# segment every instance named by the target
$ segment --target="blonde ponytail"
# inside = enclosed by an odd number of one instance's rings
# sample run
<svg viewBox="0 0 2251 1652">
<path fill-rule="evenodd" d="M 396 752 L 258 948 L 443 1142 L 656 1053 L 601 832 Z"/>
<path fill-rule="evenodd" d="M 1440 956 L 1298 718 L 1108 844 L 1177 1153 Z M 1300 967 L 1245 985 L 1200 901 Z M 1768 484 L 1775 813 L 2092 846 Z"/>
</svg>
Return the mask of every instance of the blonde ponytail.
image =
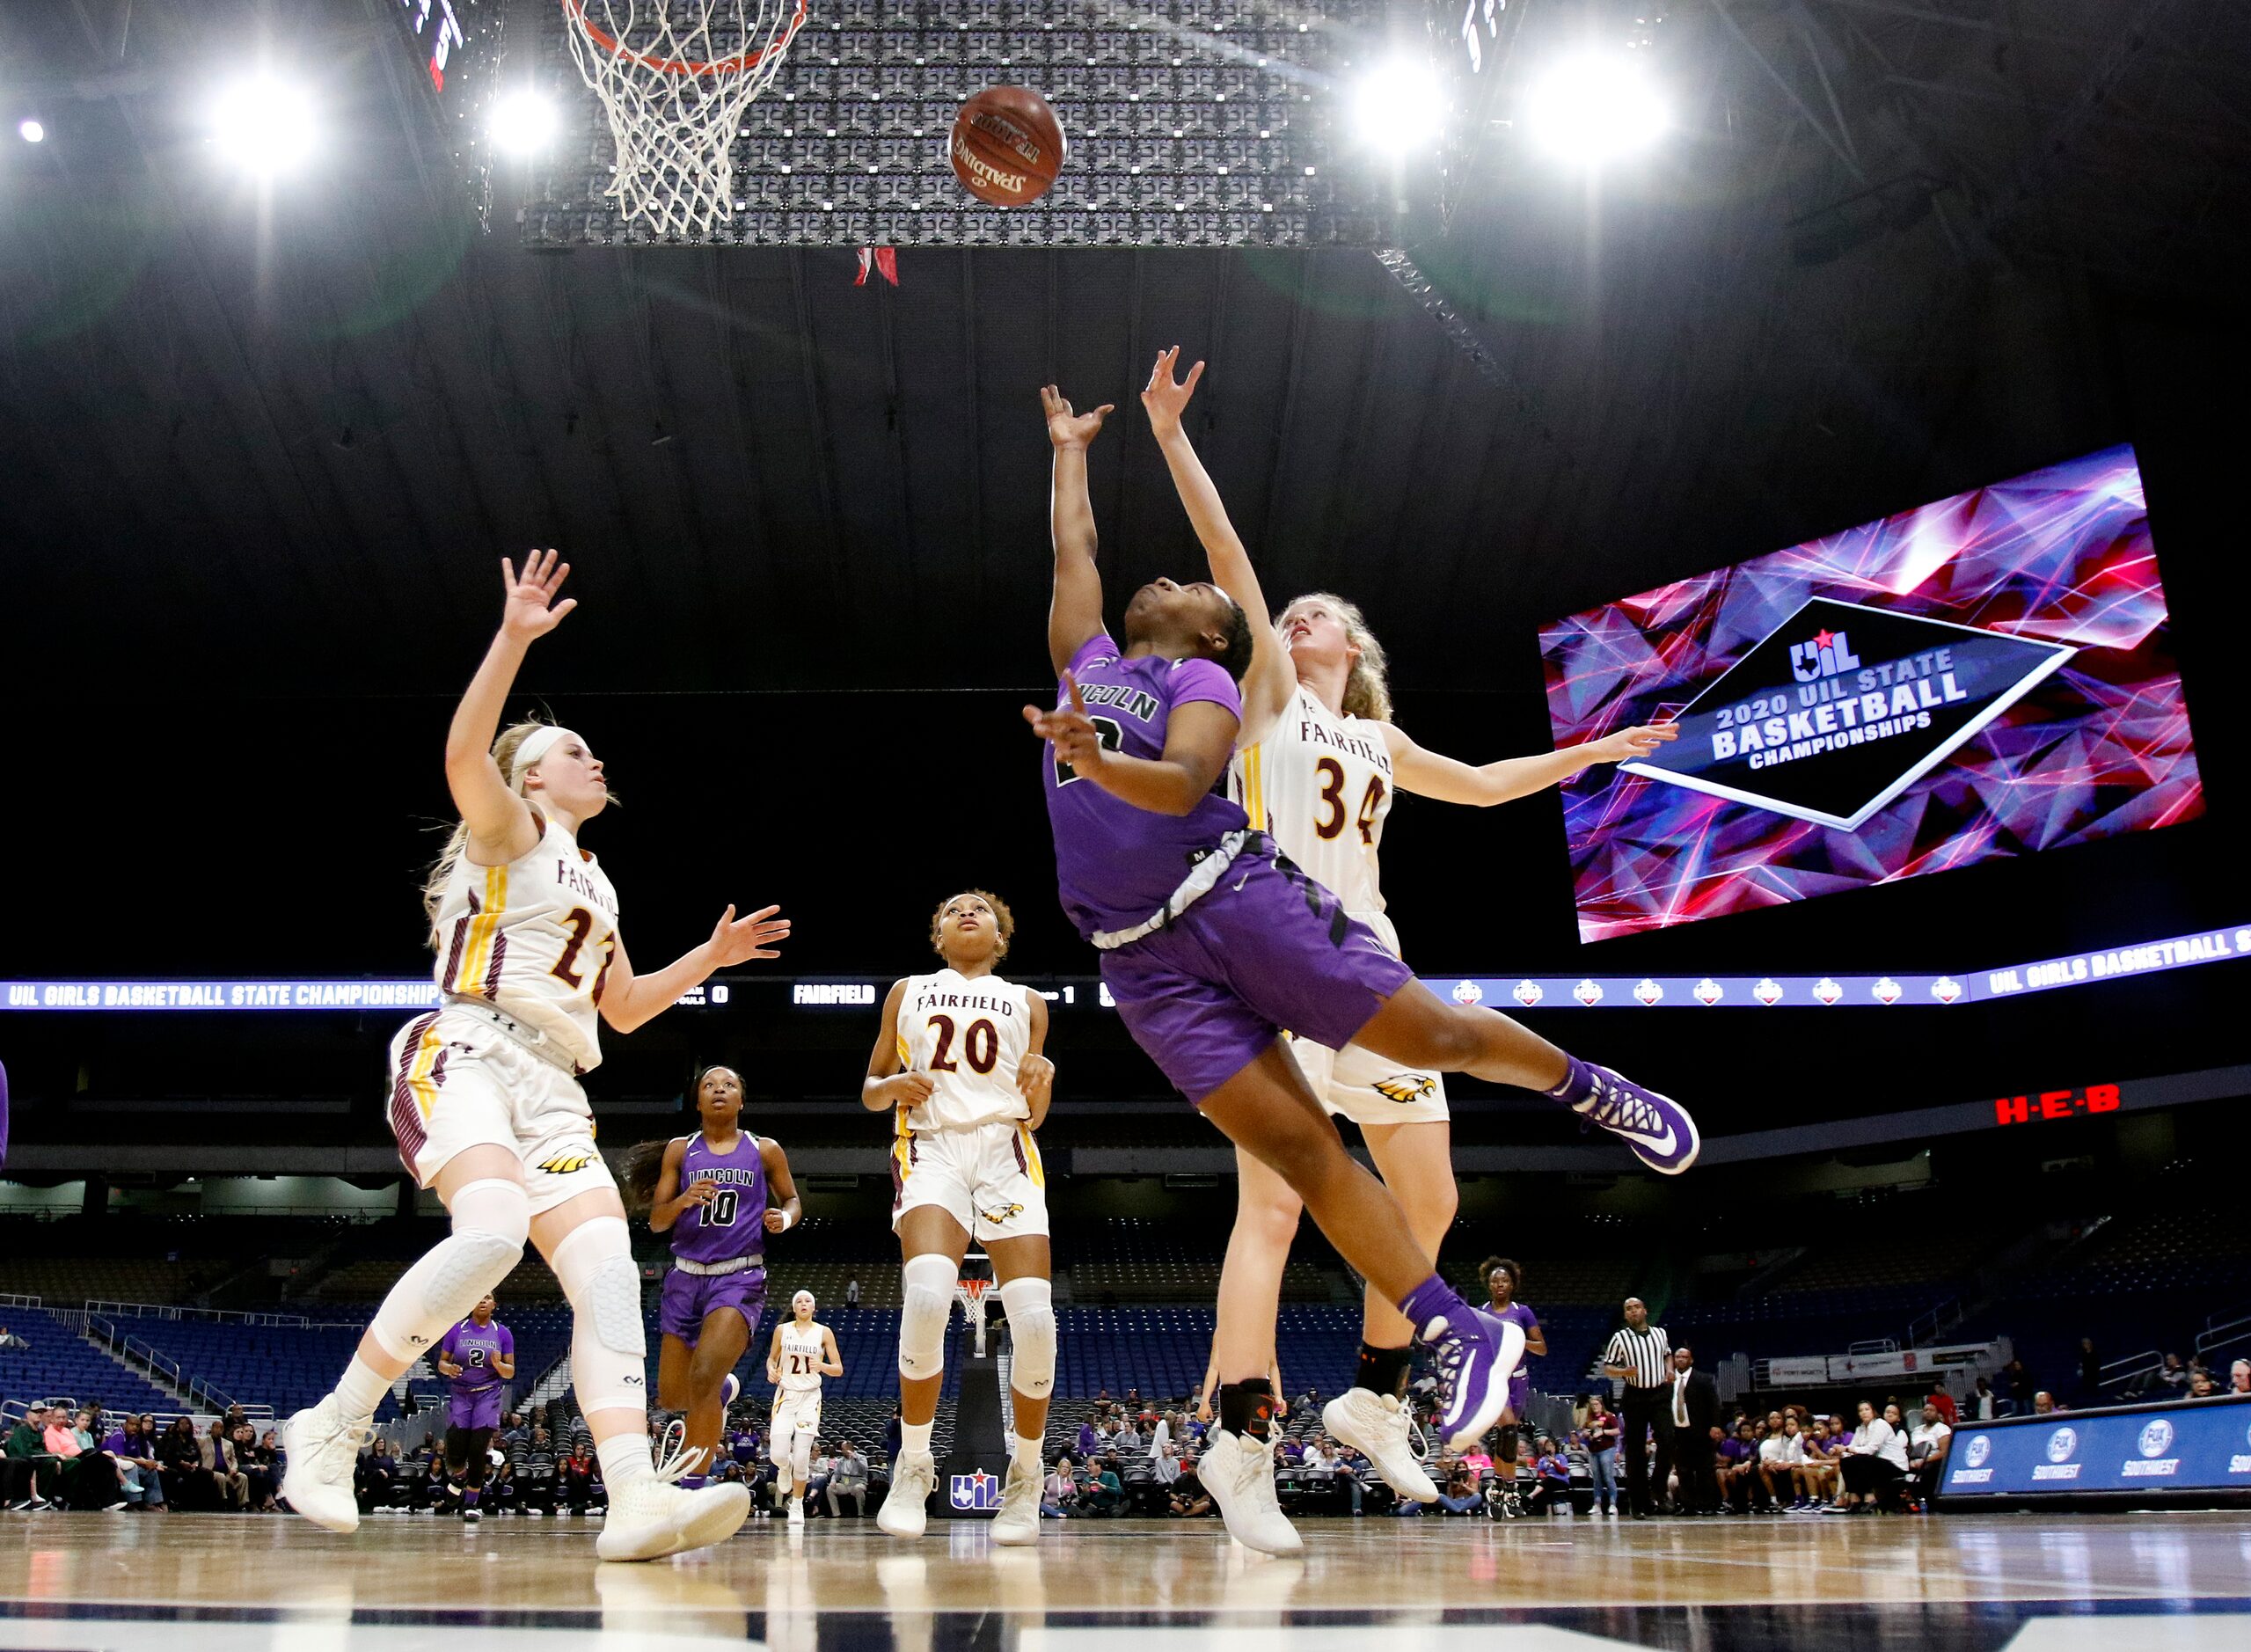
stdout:
<svg viewBox="0 0 2251 1652">
<path fill-rule="evenodd" d="M 469 832 L 465 822 L 457 822 L 427 878 L 423 891 L 423 903 L 430 927 L 429 943 L 435 952 L 441 944 L 436 919 L 447 885 L 467 845 Z M 491 749 L 493 760 L 513 792 L 524 795 L 524 776 L 515 771 L 515 757 L 525 741 L 549 725 L 536 720 L 512 725 L 502 730 Z"/>
<path fill-rule="evenodd" d="M 1326 605 L 1344 625 L 1348 641 L 1357 652 L 1352 659 L 1341 708 L 1348 715 L 1384 722 L 1392 721 L 1392 705 L 1387 685 L 1387 657 L 1382 644 L 1373 636 L 1359 607 L 1329 592 L 1312 592 L 1294 599 L 1283 610 L 1284 618 L 1298 604 L 1310 602 Z"/>
</svg>

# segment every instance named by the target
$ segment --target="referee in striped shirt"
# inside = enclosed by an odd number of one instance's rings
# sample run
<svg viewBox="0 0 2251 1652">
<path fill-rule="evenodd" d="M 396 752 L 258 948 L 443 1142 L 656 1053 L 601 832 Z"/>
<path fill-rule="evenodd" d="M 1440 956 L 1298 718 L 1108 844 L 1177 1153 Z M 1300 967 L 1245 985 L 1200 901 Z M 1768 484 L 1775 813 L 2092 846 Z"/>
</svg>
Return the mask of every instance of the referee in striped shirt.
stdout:
<svg viewBox="0 0 2251 1652">
<path fill-rule="evenodd" d="M 1622 1305 L 1626 1323 L 1611 1338 L 1602 1359 L 1604 1375 L 1626 1384 L 1620 1408 L 1624 1426 L 1626 1488 L 1633 1518 L 1648 1518 L 1655 1509 L 1649 1479 L 1648 1436 L 1651 1429 L 1657 1430 L 1661 1461 L 1669 1460 L 1668 1444 L 1672 1425 L 1669 1407 L 1670 1349 L 1667 1332 L 1648 1323 L 1647 1305 L 1638 1297 L 1628 1297 Z"/>
</svg>

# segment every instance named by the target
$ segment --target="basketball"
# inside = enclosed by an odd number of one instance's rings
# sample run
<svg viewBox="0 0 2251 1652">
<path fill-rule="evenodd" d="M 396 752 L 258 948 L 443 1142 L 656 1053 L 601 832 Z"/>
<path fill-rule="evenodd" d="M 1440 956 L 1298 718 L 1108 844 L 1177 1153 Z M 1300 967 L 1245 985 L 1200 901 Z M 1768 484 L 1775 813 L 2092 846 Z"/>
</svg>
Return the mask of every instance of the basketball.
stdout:
<svg viewBox="0 0 2251 1652">
<path fill-rule="evenodd" d="M 1002 207 L 1027 204 L 1041 195 L 1056 182 L 1065 156 L 1066 140 L 1054 109 L 1041 94 L 1023 86 L 1002 85 L 982 90 L 962 104 L 954 122 L 948 156 L 961 185 L 983 201 Z"/>
</svg>

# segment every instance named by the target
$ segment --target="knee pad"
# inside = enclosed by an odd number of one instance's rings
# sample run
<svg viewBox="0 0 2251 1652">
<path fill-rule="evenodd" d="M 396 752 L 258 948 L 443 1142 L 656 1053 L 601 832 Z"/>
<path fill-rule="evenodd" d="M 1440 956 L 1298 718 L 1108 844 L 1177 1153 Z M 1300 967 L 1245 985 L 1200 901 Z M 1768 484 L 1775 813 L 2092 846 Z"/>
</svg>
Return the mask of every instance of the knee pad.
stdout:
<svg viewBox="0 0 2251 1652">
<path fill-rule="evenodd" d="M 557 1245 L 549 1261 L 575 1313 L 571 1367 L 583 1412 L 623 1407 L 642 1412 L 647 1407 L 646 1338 L 641 1309 L 639 1275 L 632 1257 L 628 1229 L 623 1218 L 604 1216 L 583 1221 Z"/>
<path fill-rule="evenodd" d="M 369 1326 L 371 1334 L 395 1359 L 410 1360 L 422 1356 L 512 1270 L 521 1258 L 530 1223 L 528 1196 L 522 1184 L 500 1178 L 470 1182 L 456 1193 L 450 1207 L 453 1232 L 409 1268 L 390 1292 Z"/>
<path fill-rule="evenodd" d="M 1048 1399 L 1053 1387 L 1057 1341 L 1056 1322 L 1051 1304 L 1051 1284 L 1047 1279 L 1021 1277 L 1001 1283 L 999 1293 L 1013 1344 L 1011 1386 L 1028 1399 Z"/>
<path fill-rule="evenodd" d="M 910 1258 L 903 1266 L 903 1307 L 901 1321 L 899 1369 L 903 1378 L 917 1380 L 939 1376 L 944 1368 L 944 1349 L 952 1289 L 958 1276 L 958 1264 L 941 1255 L 927 1254 Z"/>
</svg>

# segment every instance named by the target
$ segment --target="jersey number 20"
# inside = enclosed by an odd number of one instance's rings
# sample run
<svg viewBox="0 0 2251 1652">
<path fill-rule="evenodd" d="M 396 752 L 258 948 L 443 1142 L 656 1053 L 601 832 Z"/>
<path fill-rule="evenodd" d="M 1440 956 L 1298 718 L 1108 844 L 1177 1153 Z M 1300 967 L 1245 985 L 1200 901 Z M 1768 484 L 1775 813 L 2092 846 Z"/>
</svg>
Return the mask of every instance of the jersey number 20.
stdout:
<svg viewBox="0 0 2251 1652">
<path fill-rule="evenodd" d="M 962 1053 L 972 1070 L 981 1074 L 992 1073 L 998 1062 L 998 1032 L 992 1021 L 981 1019 L 971 1023 L 962 1039 Z M 928 1018 L 929 1025 L 938 1034 L 930 1065 L 932 1072 L 952 1072 L 960 1070 L 950 1056 L 955 1034 L 955 1024 L 951 1017 L 935 1013 Z"/>
</svg>

